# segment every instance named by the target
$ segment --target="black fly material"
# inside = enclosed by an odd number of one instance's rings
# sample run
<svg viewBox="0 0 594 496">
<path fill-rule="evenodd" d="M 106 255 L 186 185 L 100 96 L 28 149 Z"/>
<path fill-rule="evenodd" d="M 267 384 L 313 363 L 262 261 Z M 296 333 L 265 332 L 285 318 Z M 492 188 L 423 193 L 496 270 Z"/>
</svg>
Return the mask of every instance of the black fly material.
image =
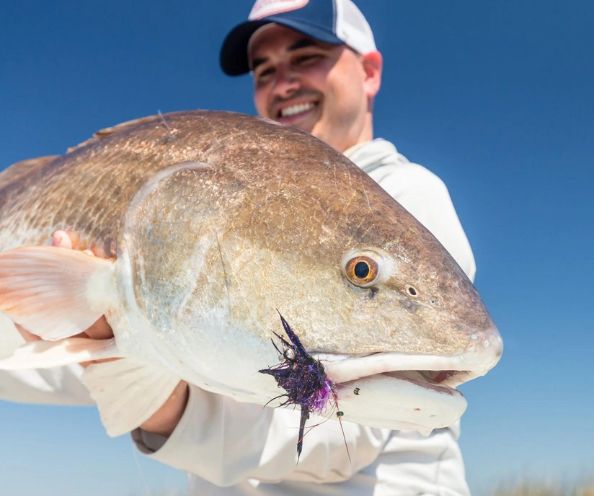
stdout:
<svg viewBox="0 0 594 496">
<path fill-rule="evenodd" d="M 301 407 L 301 414 L 297 447 L 297 459 L 299 459 L 302 449 L 305 425 L 312 411 L 321 415 L 330 401 L 337 410 L 337 416 L 342 431 L 341 418 L 343 414 L 339 409 L 334 385 L 328 378 L 320 361 L 316 360 L 305 350 L 297 336 L 279 312 L 283 328 L 289 340 L 278 334 L 274 333 L 280 341 L 281 348 L 272 340 L 273 345 L 283 358 L 282 362 L 269 368 L 258 371 L 273 376 L 279 386 L 286 392 L 270 400 L 269 403 L 280 398 L 286 398 L 280 406 L 293 405 Z M 347 454 L 350 461 L 350 456 L 345 438 Z"/>
</svg>

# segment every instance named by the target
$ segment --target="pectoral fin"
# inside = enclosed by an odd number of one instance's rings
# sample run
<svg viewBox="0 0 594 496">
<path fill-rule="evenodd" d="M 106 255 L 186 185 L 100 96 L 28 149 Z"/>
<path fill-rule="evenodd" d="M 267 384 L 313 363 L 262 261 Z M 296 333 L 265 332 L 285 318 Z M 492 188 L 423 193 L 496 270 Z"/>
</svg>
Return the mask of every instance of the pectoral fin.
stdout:
<svg viewBox="0 0 594 496">
<path fill-rule="evenodd" d="M 114 286 L 112 281 L 113 261 L 87 255 L 77 251 L 54 247 L 28 247 L 11 250 L 0 254 L 0 310 L 28 330 L 46 340 L 59 340 L 81 332 L 90 326 L 113 305 Z"/>
<path fill-rule="evenodd" d="M 0 311 L 0 359 L 10 356 L 19 346 L 23 345 L 25 341 L 21 335 L 20 335 L 11 319 Z"/>
<path fill-rule="evenodd" d="M 19 347 L 7 358 L 0 360 L 0 370 L 17 370 L 43 368 L 51 368 L 76 363 L 109 358 L 114 358 L 122 356 L 117 347 L 114 339 L 97 340 L 86 338 L 69 338 L 63 340 L 51 342 L 40 340 L 27 343 Z"/>
<path fill-rule="evenodd" d="M 128 357 L 124 359 L 90 365 L 84 372 L 82 380 L 98 407 L 103 425 L 110 436 L 117 436 L 131 431 L 146 421 L 163 405 L 173 392 L 181 379 L 159 366 L 139 362 Z"/>
</svg>

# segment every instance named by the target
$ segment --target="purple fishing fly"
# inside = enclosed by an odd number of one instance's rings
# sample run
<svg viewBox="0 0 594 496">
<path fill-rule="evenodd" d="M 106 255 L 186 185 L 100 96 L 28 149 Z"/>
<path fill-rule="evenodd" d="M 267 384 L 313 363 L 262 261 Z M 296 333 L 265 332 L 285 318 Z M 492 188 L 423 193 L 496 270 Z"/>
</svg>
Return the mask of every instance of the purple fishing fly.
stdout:
<svg viewBox="0 0 594 496">
<path fill-rule="evenodd" d="M 284 389 L 285 393 L 271 399 L 268 403 L 280 398 L 287 398 L 280 406 L 293 405 L 300 406 L 301 414 L 297 446 L 297 461 L 301 454 L 306 421 L 308 420 L 311 412 L 322 414 L 330 401 L 333 403 L 337 410 L 336 414 L 342 431 L 341 417 L 343 413 L 339 409 L 334 384 L 328 378 L 320 361 L 313 358 L 302 345 L 298 337 L 283 317 L 279 312 L 282 324 L 289 341 L 275 332 L 281 343 L 282 351 L 272 339 L 272 344 L 282 357 L 282 362 L 269 368 L 258 371 L 273 376 L 280 388 Z M 345 440 L 347 454 L 350 460 L 349 448 Z"/>
</svg>

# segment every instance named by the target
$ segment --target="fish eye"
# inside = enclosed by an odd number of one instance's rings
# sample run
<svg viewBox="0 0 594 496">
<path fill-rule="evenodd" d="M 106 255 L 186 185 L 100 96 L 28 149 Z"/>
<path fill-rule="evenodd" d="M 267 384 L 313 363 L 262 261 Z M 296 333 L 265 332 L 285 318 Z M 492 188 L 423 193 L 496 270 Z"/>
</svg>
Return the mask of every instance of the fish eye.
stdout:
<svg viewBox="0 0 594 496">
<path fill-rule="evenodd" d="M 414 286 L 408 285 L 406 288 L 408 294 L 414 297 L 418 296 L 418 292 Z"/>
<path fill-rule="evenodd" d="M 355 256 L 348 261 L 345 268 L 346 277 L 355 285 L 364 287 L 369 285 L 376 281 L 378 274 L 378 263 L 369 256 Z"/>
</svg>

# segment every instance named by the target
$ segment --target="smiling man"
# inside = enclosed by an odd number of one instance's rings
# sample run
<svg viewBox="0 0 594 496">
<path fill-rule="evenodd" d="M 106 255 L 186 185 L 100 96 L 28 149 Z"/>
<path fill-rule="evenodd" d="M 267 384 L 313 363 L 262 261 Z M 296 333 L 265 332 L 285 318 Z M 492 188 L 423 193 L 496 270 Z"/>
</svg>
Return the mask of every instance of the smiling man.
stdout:
<svg viewBox="0 0 594 496">
<path fill-rule="evenodd" d="M 371 104 L 380 87 L 382 57 L 376 49 L 371 29 L 352 2 L 327 2 L 282 1 L 278 2 L 256 2 L 249 19 L 232 30 L 224 42 L 221 53 L 221 67 L 230 76 L 252 71 L 254 83 L 254 101 L 259 114 L 282 123 L 298 127 L 313 134 L 342 152 L 357 143 L 368 141 L 372 138 Z M 350 45 L 345 44 L 337 34 L 341 31 L 352 40 Z M 336 25 L 336 34 L 330 27 Z"/>
</svg>

